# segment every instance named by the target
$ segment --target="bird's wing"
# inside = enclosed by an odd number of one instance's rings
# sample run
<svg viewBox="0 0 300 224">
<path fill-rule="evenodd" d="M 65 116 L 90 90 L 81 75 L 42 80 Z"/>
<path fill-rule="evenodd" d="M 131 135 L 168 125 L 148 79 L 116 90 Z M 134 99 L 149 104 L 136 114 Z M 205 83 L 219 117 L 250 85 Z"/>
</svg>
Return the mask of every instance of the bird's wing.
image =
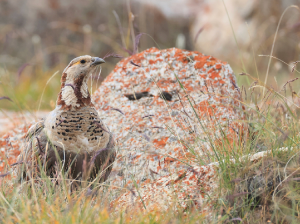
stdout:
<svg viewBox="0 0 300 224">
<path fill-rule="evenodd" d="M 21 152 L 18 158 L 18 162 L 19 164 L 17 170 L 18 180 L 25 178 L 27 174 L 26 171 L 29 170 L 33 172 L 32 168 L 36 168 L 37 166 L 37 162 L 35 156 L 37 151 L 36 147 L 36 143 L 37 141 L 40 147 L 41 147 L 39 143 L 40 143 L 40 136 L 43 136 L 44 122 L 44 120 L 41 120 L 31 126 L 27 132 L 25 136 L 25 143 Z"/>
<path fill-rule="evenodd" d="M 33 137 L 38 136 L 43 129 L 44 127 L 44 120 L 41 120 L 30 127 L 25 137 L 26 142 L 31 140 Z"/>
</svg>

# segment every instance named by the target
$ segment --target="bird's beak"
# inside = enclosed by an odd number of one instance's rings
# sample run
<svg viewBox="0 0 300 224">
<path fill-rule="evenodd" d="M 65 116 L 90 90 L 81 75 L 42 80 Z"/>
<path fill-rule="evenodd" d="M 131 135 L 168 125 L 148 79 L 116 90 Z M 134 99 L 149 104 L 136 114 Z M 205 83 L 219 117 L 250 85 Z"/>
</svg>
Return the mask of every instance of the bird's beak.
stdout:
<svg viewBox="0 0 300 224">
<path fill-rule="evenodd" d="M 101 58 L 97 57 L 93 57 L 92 60 L 91 66 L 99 65 L 100 64 L 105 63 L 105 61 Z"/>
</svg>

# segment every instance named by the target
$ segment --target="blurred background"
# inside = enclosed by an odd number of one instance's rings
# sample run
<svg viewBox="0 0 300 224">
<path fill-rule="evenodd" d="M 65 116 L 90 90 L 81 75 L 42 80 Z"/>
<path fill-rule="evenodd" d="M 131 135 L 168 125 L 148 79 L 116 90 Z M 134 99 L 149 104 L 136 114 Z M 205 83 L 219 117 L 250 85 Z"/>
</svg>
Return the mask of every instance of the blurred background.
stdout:
<svg viewBox="0 0 300 224">
<path fill-rule="evenodd" d="M 175 47 L 191 50 L 195 50 L 228 62 L 232 67 L 238 78 L 239 85 L 251 85 L 252 81 L 246 80 L 245 76 L 238 76 L 242 72 L 249 74 L 264 81 L 268 65 L 269 58 L 260 55 L 269 55 L 271 51 L 276 29 L 282 14 L 287 9 L 286 14 L 282 17 L 272 55 L 280 59 L 272 59 L 267 83 L 275 89 L 280 89 L 288 80 L 298 77 L 297 73 L 291 71 L 292 63 L 299 60 L 300 44 L 299 40 L 300 30 L 299 10 L 291 5 L 300 5 L 300 0 L 224 0 L 225 7 L 222 0 L 92 0 L 0 0 L 0 97 L 8 96 L 13 102 L 4 99 L 0 101 L 0 109 L 16 110 L 25 109 L 30 111 L 38 108 L 41 102 L 40 109 L 49 110 L 54 108 L 57 95 L 60 88 L 60 74 L 72 58 L 87 54 L 94 56 L 103 57 L 108 53 L 114 52 L 126 57 L 132 54 L 135 36 L 141 33 L 145 33 L 140 40 L 138 52 L 151 47 L 156 47 L 161 49 Z M 99 81 L 96 75 L 93 84 L 95 89 L 111 71 L 120 59 L 112 58 L 106 58 L 107 63 L 103 65 Z M 41 101 L 43 91 L 45 91 Z M 293 85 L 297 86 L 296 81 Z"/>
</svg>

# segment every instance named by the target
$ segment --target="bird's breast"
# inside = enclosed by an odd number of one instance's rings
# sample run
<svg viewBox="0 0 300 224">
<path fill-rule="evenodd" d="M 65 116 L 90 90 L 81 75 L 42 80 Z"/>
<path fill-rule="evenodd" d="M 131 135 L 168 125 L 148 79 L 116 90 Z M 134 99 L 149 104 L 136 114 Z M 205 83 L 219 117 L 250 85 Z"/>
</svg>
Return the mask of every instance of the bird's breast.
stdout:
<svg viewBox="0 0 300 224">
<path fill-rule="evenodd" d="M 45 121 L 45 126 L 46 132 L 50 140 L 54 145 L 58 145 L 66 150 L 74 152 L 90 152 L 105 148 L 109 141 L 110 134 L 102 122 L 97 112 L 94 108 L 88 107 L 84 107 L 80 109 L 75 111 L 62 111 L 59 109 L 52 111 Z"/>
</svg>

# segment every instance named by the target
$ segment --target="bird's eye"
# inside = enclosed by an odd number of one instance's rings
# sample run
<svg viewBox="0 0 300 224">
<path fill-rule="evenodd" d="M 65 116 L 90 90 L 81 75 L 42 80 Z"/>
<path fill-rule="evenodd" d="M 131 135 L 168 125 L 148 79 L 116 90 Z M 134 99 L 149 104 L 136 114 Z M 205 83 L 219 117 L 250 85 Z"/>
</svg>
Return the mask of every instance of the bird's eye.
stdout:
<svg viewBox="0 0 300 224">
<path fill-rule="evenodd" d="M 84 60 L 81 60 L 80 63 L 83 64 L 87 61 Z"/>
</svg>

